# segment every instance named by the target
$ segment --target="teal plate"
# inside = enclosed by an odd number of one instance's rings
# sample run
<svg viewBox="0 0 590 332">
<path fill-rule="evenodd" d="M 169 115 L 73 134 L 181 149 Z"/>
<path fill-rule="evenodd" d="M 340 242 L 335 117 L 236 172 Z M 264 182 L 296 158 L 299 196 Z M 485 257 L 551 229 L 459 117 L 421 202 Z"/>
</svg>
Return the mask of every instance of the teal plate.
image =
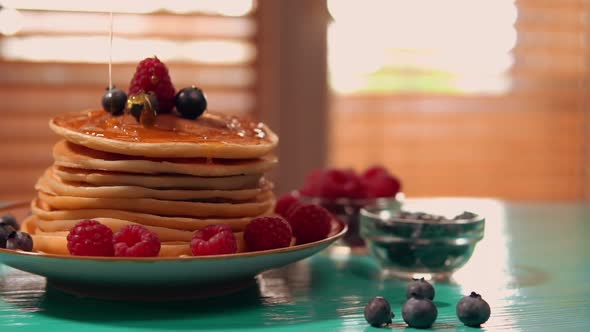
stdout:
<svg viewBox="0 0 590 332">
<path fill-rule="evenodd" d="M 46 277 L 49 284 L 63 291 L 80 296 L 107 299 L 136 300 L 171 300 L 195 298 L 203 298 L 228 294 L 239 290 L 252 284 L 256 275 L 264 271 L 288 265 L 313 255 L 326 248 L 344 235 L 347 229 L 344 223 L 334 219 L 331 233 L 329 237 L 320 241 L 272 250 L 225 255 L 139 258 L 97 257 L 80 257 L 0 249 L 0 262 L 13 268 Z"/>
</svg>

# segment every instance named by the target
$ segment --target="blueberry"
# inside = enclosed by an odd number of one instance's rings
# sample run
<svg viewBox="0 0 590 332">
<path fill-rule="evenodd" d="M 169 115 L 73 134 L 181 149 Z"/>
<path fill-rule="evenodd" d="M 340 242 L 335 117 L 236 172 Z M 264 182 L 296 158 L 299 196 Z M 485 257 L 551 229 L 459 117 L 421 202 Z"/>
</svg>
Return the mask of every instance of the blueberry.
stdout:
<svg viewBox="0 0 590 332">
<path fill-rule="evenodd" d="M 181 116 L 185 118 L 191 119 L 195 119 L 203 114 L 207 107 L 207 102 L 206 97 L 202 90 L 194 86 L 181 89 L 177 94 L 175 98 L 175 102 L 176 108 Z"/>
<path fill-rule="evenodd" d="M 29 234 L 24 232 L 16 231 L 11 234 L 8 238 L 6 242 L 6 247 L 7 249 L 27 251 L 32 251 L 33 247 L 33 242 L 32 238 Z"/>
<path fill-rule="evenodd" d="M 8 225 L 0 225 L 0 248 L 6 248 L 7 244 L 7 241 L 16 231 L 12 226 Z"/>
<path fill-rule="evenodd" d="M 5 225 L 10 226 L 16 230 L 18 230 L 20 229 L 20 225 L 18 223 L 16 219 L 13 215 L 9 214 L 0 217 L 0 226 L 4 226 Z"/>
<path fill-rule="evenodd" d="M 418 328 L 430 328 L 438 316 L 438 310 L 432 301 L 414 294 L 404 303 L 402 309 L 402 314 L 403 320 L 407 323 L 409 327 Z"/>
<path fill-rule="evenodd" d="M 129 113 L 140 123 L 145 126 L 150 126 L 155 123 L 156 117 L 160 110 L 160 106 L 157 98 L 155 94 L 151 92 L 146 93 L 140 92 L 129 97 L 126 104 L 126 108 Z"/>
<path fill-rule="evenodd" d="M 435 290 L 433 286 L 429 282 L 424 280 L 424 278 L 420 278 L 415 280 L 408 284 L 406 291 L 406 298 L 408 299 L 412 297 L 412 294 L 416 294 L 420 297 L 426 298 L 433 301 L 435 294 Z"/>
<path fill-rule="evenodd" d="M 127 94 L 122 90 L 118 88 L 113 87 L 110 91 L 108 88 L 102 98 L 102 105 L 104 110 L 114 115 L 119 115 L 123 114 L 127 100 Z"/>
<path fill-rule="evenodd" d="M 480 295 L 472 291 L 471 294 L 462 298 L 458 303 L 456 307 L 456 312 L 459 319 L 462 322 L 467 326 L 476 327 L 484 323 L 489 319 L 491 312 L 489 304 L 484 300 L 482 299 Z"/>
<path fill-rule="evenodd" d="M 367 322 L 371 325 L 375 327 L 380 327 L 386 324 L 392 323 L 392 318 L 395 316 L 391 309 L 389 302 L 382 297 L 378 296 L 371 299 L 365 307 L 364 312 L 364 316 Z"/>
</svg>

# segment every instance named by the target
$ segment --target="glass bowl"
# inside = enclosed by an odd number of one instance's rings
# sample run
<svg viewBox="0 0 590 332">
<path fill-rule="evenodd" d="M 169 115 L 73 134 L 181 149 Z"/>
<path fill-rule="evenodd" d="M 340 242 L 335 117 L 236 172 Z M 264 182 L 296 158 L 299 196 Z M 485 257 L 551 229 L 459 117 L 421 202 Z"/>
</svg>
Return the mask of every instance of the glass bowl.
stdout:
<svg viewBox="0 0 590 332">
<path fill-rule="evenodd" d="M 360 214 L 360 210 L 364 207 L 368 206 L 381 207 L 386 207 L 394 211 L 400 211 L 404 195 L 400 192 L 394 197 L 388 197 L 365 199 L 359 199 L 339 198 L 335 199 L 319 197 L 312 197 L 303 195 L 297 191 L 291 193 L 303 203 L 320 205 L 330 211 L 334 216 L 348 225 L 348 230 L 344 237 L 340 240 L 338 244 L 354 247 L 364 247 L 365 243 L 359 234 Z"/>
<path fill-rule="evenodd" d="M 360 234 L 366 243 L 369 252 L 377 261 L 382 268 L 384 273 L 403 278 L 413 278 L 421 276 L 429 278 L 440 279 L 448 278 L 455 271 L 464 265 L 470 259 L 477 243 L 484 237 L 485 218 L 474 213 L 466 212 L 452 216 L 433 215 L 429 213 L 401 211 L 396 206 L 370 205 L 360 210 Z"/>
</svg>

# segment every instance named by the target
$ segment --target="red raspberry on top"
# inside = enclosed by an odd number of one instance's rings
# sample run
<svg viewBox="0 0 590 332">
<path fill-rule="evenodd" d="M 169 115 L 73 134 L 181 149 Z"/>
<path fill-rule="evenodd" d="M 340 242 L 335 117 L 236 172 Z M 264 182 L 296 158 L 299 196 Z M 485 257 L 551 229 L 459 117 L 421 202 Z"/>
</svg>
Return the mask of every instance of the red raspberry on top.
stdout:
<svg viewBox="0 0 590 332">
<path fill-rule="evenodd" d="M 95 220 L 84 220 L 77 223 L 68 234 L 67 239 L 67 246 L 71 255 L 80 256 L 114 256 L 113 241 L 113 233 L 111 229 Z"/>
<path fill-rule="evenodd" d="M 161 248 L 161 243 L 157 235 L 141 225 L 134 225 L 125 226 L 114 234 L 114 244 L 115 256 L 122 257 L 153 257 L 158 256 Z"/>
<path fill-rule="evenodd" d="M 319 206 L 311 204 L 305 204 L 298 207 L 290 213 L 288 220 L 298 244 L 313 242 L 326 238 L 330 234 L 332 215 L 327 210 Z"/>
<path fill-rule="evenodd" d="M 290 246 L 292 235 L 292 231 L 288 222 L 279 217 L 260 217 L 252 220 L 246 227 L 244 233 L 244 239 L 248 249 L 253 251 L 268 250 Z"/>
<path fill-rule="evenodd" d="M 299 202 L 298 198 L 289 193 L 282 195 L 278 200 L 275 206 L 275 213 L 276 213 L 281 216 L 286 217 L 286 214 L 290 207 L 295 203 Z"/>
<path fill-rule="evenodd" d="M 191 241 L 191 251 L 194 256 L 232 254 L 237 252 L 237 240 L 229 225 L 219 224 L 209 225 L 202 229 L 195 232 Z"/>
<path fill-rule="evenodd" d="M 162 113 L 166 113 L 171 112 L 174 106 L 175 93 L 175 89 L 171 81 L 168 70 L 165 64 L 160 61 L 157 57 L 143 59 L 138 65 L 135 73 L 130 83 L 129 92 L 129 96 L 142 92 L 154 92 L 157 97 L 159 105 L 159 111 Z"/>
<path fill-rule="evenodd" d="M 386 197 L 392 197 L 396 195 L 401 188 L 401 183 L 396 177 L 389 173 L 389 171 L 383 167 L 379 166 L 373 166 L 365 171 L 362 176 L 362 181 L 367 190 L 368 196 L 369 198 Z"/>
</svg>

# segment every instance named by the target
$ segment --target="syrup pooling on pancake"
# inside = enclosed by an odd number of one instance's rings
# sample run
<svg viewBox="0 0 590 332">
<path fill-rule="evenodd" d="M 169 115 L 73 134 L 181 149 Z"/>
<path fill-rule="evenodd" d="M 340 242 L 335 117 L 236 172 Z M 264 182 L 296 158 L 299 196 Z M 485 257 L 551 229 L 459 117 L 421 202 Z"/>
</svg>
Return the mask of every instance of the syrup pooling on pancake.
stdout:
<svg viewBox="0 0 590 332">
<path fill-rule="evenodd" d="M 259 143 L 269 142 L 267 130 L 263 124 L 252 122 L 246 119 L 225 115 L 208 113 L 194 120 L 184 119 L 171 114 L 159 114 L 153 126 L 149 127 L 140 125 L 134 118 L 127 116 L 114 117 L 107 113 L 99 110 L 65 114 L 54 118 L 53 122 L 58 126 L 87 135 L 132 142 L 157 143 L 163 142 L 218 143 L 261 144 Z"/>
</svg>

